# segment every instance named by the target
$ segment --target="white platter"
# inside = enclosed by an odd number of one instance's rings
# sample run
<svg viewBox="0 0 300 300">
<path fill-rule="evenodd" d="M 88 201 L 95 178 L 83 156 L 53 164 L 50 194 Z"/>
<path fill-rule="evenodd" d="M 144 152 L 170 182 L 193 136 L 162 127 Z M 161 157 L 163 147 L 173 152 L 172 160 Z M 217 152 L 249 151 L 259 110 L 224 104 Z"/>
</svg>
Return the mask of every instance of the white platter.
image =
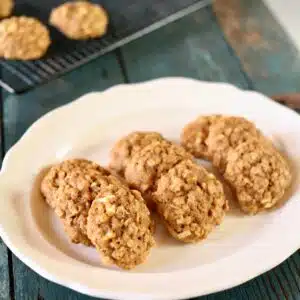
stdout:
<svg viewBox="0 0 300 300">
<path fill-rule="evenodd" d="M 176 78 L 167 78 L 140 84 L 116 86 L 102 93 L 91 93 L 66 106 L 57 109 L 47 114 L 32 125 L 21 139 L 6 155 L 0 175 L 0 234 L 4 241 L 17 257 L 42 276 L 52 281 L 88 295 L 116 299 L 179 299 L 203 295 L 235 286 L 248 280 L 270 269 L 280 263 L 300 247 L 300 189 L 299 180 L 300 158 L 300 118 L 296 113 L 273 102 L 261 94 L 243 91 L 226 84 L 205 83 L 190 79 Z M 276 142 L 292 161 L 294 172 L 294 181 L 286 202 L 276 210 L 253 217 L 244 216 L 235 209 L 231 209 L 224 221 L 204 242 L 194 245 L 183 245 L 168 237 L 163 229 L 159 228 L 157 235 L 158 246 L 153 250 L 147 262 L 130 272 L 104 267 L 94 249 L 69 243 L 58 220 L 44 202 L 38 192 L 39 178 L 44 167 L 67 158 L 80 157 L 91 159 L 103 165 L 107 164 L 109 150 L 117 138 L 133 130 L 152 130 L 159 131 L 168 138 L 177 141 L 183 126 L 200 114 L 213 114 L 215 113 L 238 115 L 243 116 L 255 122 L 259 128 Z"/>
</svg>

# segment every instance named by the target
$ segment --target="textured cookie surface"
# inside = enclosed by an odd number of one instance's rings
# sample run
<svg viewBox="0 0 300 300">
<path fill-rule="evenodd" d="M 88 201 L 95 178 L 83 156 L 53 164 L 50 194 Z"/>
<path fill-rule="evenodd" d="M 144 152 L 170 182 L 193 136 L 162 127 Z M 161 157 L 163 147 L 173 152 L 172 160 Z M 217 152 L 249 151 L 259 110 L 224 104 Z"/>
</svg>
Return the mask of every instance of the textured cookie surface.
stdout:
<svg viewBox="0 0 300 300">
<path fill-rule="evenodd" d="M 124 173 L 124 170 L 129 161 L 136 152 L 140 151 L 140 150 L 153 142 L 159 141 L 163 140 L 163 136 L 158 133 L 154 132 L 133 132 L 118 141 L 112 149 L 111 152 L 110 168 L 116 172 L 122 174 Z"/>
<path fill-rule="evenodd" d="M 237 147 L 240 144 L 249 140 L 257 139 L 264 143 L 268 143 L 267 139 L 262 134 L 253 123 L 242 117 L 219 115 L 212 115 L 210 116 L 201 116 L 186 126 L 183 130 L 181 138 L 182 145 L 197 158 L 202 158 L 210 160 L 219 170 L 222 174 L 226 166 L 226 161 L 229 149 Z"/>
<path fill-rule="evenodd" d="M 225 179 L 229 182 L 234 189 L 240 206 L 243 211 L 249 214 L 255 214 L 259 212 L 270 208 L 277 204 L 283 196 L 291 182 L 292 175 L 288 163 L 285 159 L 274 147 L 263 144 L 256 140 L 252 140 L 238 145 L 235 149 L 231 149 L 228 154 L 226 169 L 224 175 Z"/>
<path fill-rule="evenodd" d="M 53 10 L 50 17 L 50 24 L 54 26 L 70 39 L 86 39 L 95 38 L 103 36 L 106 32 L 108 23 L 108 17 L 106 11 L 99 5 L 94 4 L 87 1 L 76 1 L 72 2 L 68 2 L 61 5 Z"/>
<path fill-rule="evenodd" d="M 14 5 L 13 0 L 1 0 L 0 3 L 0 18 L 2 18 L 10 16 Z"/>
<path fill-rule="evenodd" d="M 154 244 L 153 233 L 153 224 L 150 218 L 150 213 L 144 201 L 139 192 L 130 190 L 124 186 L 122 187 L 114 184 L 102 190 L 98 197 L 93 203 L 89 211 L 88 217 L 87 230 L 88 236 L 102 256 L 104 262 L 114 264 L 125 269 L 131 269 L 144 262 L 149 254 L 151 248 Z"/>
<path fill-rule="evenodd" d="M 197 242 L 207 237 L 214 227 L 220 224 L 228 207 L 225 197 L 222 185 L 215 177 L 214 175 L 209 173 L 202 167 L 189 160 L 185 160 L 172 168 L 157 181 L 157 189 L 154 194 L 154 200 L 157 205 L 157 209 L 164 221 L 169 232 L 177 239 L 184 242 Z"/>
<path fill-rule="evenodd" d="M 213 115 L 209 116 L 203 116 L 199 117 L 195 120 L 185 126 L 182 132 L 181 137 L 181 144 L 191 153 L 198 158 L 210 159 L 211 157 L 207 144 L 207 140 L 210 130 L 211 126 L 221 119 L 221 115 Z"/>
<path fill-rule="evenodd" d="M 56 213 L 63 221 L 66 233 L 68 234 L 72 242 L 77 243 L 82 243 L 87 245 L 91 244 L 86 234 L 87 215 L 92 202 L 98 194 L 100 189 L 111 184 L 109 172 L 92 162 L 80 159 L 75 159 L 66 161 L 52 167 L 44 178 L 41 184 L 41 191 L 50 207 L 52 207 Z"/>
<path fill-rule="evenodd" d="M 30 60 L 37 59 L 43 56 L 46 52 L 51 42 L 48 30 L 44 25 L 37 20 L 33 18 L 27 17 L 11 17 L 0 22 L 0 57 L 8 59 L 26 60 Z"/>
<path fill-rule="evenodd" d="M 223 173 L 226 166 L 227 157 L 229 149 L 234 149 L 242 143 L 250 140 L 257 139 L 262 143 L 268 142 L 267 140 L 251 121 L 249 121 L 242 117 L 228 116 L 224 116 L 221 118 L 210 127 L 209 134 L 206 141 L 207 146 L 214 165 Z"/>
<path fill-rule="evenodd" d="M 192 159 L 191 155 L 182 147 L 166 140 L 154 142 L 148 145 L 141 150 L 136 152 L 126 166 L 124 174 L 125 178 L 129 184 L 136 188 L 142 192 L 146 192 L 154 187 L 156 181 L 161 175 L 180 162 L 186 159 Z"/>
</svg>

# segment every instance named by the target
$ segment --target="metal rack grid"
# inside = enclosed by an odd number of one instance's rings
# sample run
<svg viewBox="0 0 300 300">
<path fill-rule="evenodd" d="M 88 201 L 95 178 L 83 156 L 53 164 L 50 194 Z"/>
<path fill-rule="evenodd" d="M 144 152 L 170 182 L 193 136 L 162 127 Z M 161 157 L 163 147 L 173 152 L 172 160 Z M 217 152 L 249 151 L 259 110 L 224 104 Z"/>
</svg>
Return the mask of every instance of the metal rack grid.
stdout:
<svg viewBox="0 0 300 300">
<path fill-rule="evenodd" d="M 189 14 L 210 4 L 212 0 L 145 0 L 141 1 L 137 0 L 98 0 L 93 2 L 101 4 L 107 10 L 110 17 L 110 27 L 107 34 L 103 38 L 99 39 L 84 41 L 75 41 L 67 39 L 55 29 L 49 26 L 52 42 L 52 44 L 46 56 L 40 60 L 30 61 L 14 61 L 0 60 L 0 66 L 2 75 L 0 79 L 0 85 L 11 93 L 20 93 L 45 83 L 97 57 L 115 49 L 127 43 L 182 17 Z M 46 24 L 52 8 L 58 6 L 63 1 L 55 0 L 34 1 L 26 0 L 17 0 L 14 15 L 24 15 L 36 17 Z"/>
</svg>

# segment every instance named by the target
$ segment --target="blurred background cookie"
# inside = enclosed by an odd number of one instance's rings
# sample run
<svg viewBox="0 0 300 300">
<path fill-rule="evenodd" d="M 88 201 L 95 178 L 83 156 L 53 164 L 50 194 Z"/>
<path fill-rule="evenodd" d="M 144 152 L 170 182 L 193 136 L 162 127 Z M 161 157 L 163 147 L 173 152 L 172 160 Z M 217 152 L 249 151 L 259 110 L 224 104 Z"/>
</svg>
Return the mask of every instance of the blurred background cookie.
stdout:
<svg viewBox="0 0 300 300">
<path fill-rule="evenodd" d="M 10 16 L 12 12 L 14 4 L 13 0 L 1 0 L 0 3 L 0 18 L 4 18 Z"/>
<path fill-rule="evenodd" d="M 46 52 L 51 43 L 51 42 L 48 30 L 41 22 L 35 19 L 30 17 L 13 17 L 4 20 L 0 22 L 0 57 L 7 59 L 26 60 L 30 60 L 37 59 L 43 56 Z"/>
<path fill-rule="evenodd" d="M 102 36 L 106 33 L 108 24 L 108 16 L 105 10 L 99 5 L 94 4 L 86 1 L 76 1 L 72 2 L 67 2 L 52 10 L 50 17 L 49 23 L 55 27 L 70 39 L 81 40 L 93 38 L 97 38 Z"/>
</svg>

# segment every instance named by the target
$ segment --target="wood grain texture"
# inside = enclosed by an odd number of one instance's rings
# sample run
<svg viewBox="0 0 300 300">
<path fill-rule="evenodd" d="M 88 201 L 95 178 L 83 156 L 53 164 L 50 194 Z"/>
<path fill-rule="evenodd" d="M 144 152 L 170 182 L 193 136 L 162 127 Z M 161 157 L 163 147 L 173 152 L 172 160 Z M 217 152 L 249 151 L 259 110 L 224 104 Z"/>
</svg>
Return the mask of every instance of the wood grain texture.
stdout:
<svg viewBox="0 0 300 300">
<path fill-rule="evenodd" d="M 147 80 L 153 78 L 167 76 L 185 76 L 210 81 L 230 82 L 240 87 L 244 88 L 248 87 L 248 83 L 247 78 L 241 70 L 239 60 L 233 55 L 224 39 L 219 27 L 213 19 L 214 17 L 210 9 L 204 9 L 192 14 L 185 18 L 163 28 L 122 48 L 122 51 L 129 80 L 132 82 Z"/>
<path fill-rule="evenodd" d="M 0 300 L 6 300 L 10 299 L 10 288 L 9 267 L 9 261 L 8 257 L 9 255 L 9 251 L 5 244 L 4 243 L 0 237 Z M 4 143 L 3 138 L 4 134 L 3 129 L 3 122 L 1 121 L 0 124 L 0 137 L 1 135 L 0 144 L 0 157 L 1 163 L 4 153 Z M 0 120 L 2 120 L 3 120 L 3 98 L 4 100 L 6 94 L 0 90 Z M 2 76 L 1 69 L 0 71 L 0 76 Z M 11 260 L 11 255 L 10 258 Z"/>
<path fill-rule="evenodd" d="M 113 85 L 118 84 L 123 82 L 123 77 L 116 58 L 115 54 L 108 54 L 70 73 L 63 77 L 23 95 L 10 95 L 6 97 L 4 104 L 4 120 L 5 150 L 8 150 L 21 136 L 28 127 L 37 119 L 49 111 L 59 106 L 67 103 L 86 93 L 98 90 L 103 90 Z M 16 300 L 82 300 L 92 299 L 92 298 L 81 295 L 66 288 L 57 285 L 46 280 L 31 270 L 13 255 L 14 294 Z M 0 261 L 0 282 L 4 284 L 8 281 L 1 278 L 7 270 L 7 266 L 3 266 L 3 273 L 1 267 L 1 258 Z M 7 285 L 3 287 L 3 293 L 8 293 L 9 289 Z M 3 253 L 3 263 L 8 262 Z M 0 255 L 2 255 L 2 251 L 0 246 Z M 0 285 L 0 294 L 1 292 L 1 284 Z"/>
<path fill-rule="evenodd" d="M 7 252 L 8 250 L 6 246 L 2 241 L 0 238 L 0 300 L 6 300 L 10 299 L 10 294 L 9 275 L 8 258 L 8 254 Z"/>
<path fill-rule="evenodd" d="M 30 125 L 40 117 L 49 111 L 57 107 L 68 103 L 86 93 L 105 89 L 113 85 L 118 84 L 123 82 L 123 77 L 117 60 L 114 54 L 108 54 L 79 68 L 63 77 L 22 95 L 10 95 L 5 99 L 4 106 L 4 121 L 5 149 L 6 151 L 16 142 Z"/>
<path fill-rule="evenodd" d="M 300 58 L 298 50 L 292 43 L 281 27 L 270 13 L 264 4 L 262 0 L 214 0 L 214 11 L 226 38 L 239 57 L 244 70 L 253 81 L 254 88 L 268 95 L 280 93 L 287 93 L 299 91 Z"/>
</svg>

